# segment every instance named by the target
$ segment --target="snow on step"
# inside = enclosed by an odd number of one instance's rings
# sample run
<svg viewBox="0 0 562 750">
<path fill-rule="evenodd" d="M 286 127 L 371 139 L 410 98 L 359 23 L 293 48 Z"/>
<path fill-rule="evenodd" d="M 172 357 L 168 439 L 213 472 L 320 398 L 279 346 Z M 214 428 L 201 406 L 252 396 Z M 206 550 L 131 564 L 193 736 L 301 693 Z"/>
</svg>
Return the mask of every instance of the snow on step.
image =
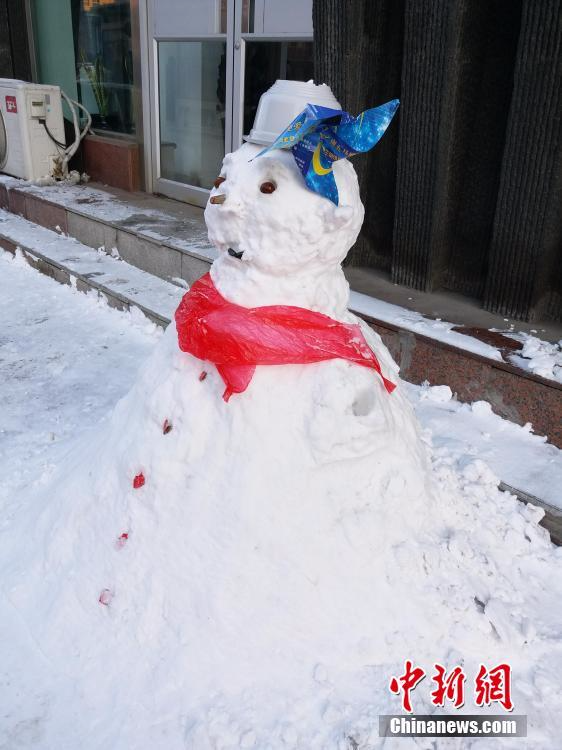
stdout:
<svg viewBox="0 0 562 750">
<path fill-rule="evenodd" d="M 39 226 L 19 216 L 0 210 L 0 234 L 30 253 L 65 269 L 72 274 L 97 288 L 108 291 L 137 305 L 142 309 L 169 320 L 186 290 L 103 253 L 87 246 L 74 239 Z"/>
<path fill-rule="evenodd" d="M 113 226 L 119 229 L 125 228 L 148 238 L 166 243 L 173 247 L 203 260 L 213 261 L 217 256 L 216 251 L 208 242 L 204 225 L 185 211 L 181 218 L 181 222 L 189 231 L 189 240 L 178 235 L 178 217 L 164 210 L 156 209 L 143 205 L 129 195 L 119 196 L 108 190 L 98 189 L 88 185 L 66 185 L 61 183 L 51 186 L 39 187 L 16 178 L 0 175 L 0 181 L 10 189 L 16 189 L 21 193 L 27 193 L 39 199 L 48 201 L 69 211 Z"/>
<path fill-rule="evenodd" d="M 350 296 L 350 309 L 357 314 L 369 316 L 376 319 L 448 344 L 496 361 L 503 361 L 502 355 L 497 348 L 466 334 L 451 330 L 458 324 L 437 319 L 426 318 L 422 314 L 397 305 L 380 300 L 361 293 L 351 291 Z"/>
</svg>

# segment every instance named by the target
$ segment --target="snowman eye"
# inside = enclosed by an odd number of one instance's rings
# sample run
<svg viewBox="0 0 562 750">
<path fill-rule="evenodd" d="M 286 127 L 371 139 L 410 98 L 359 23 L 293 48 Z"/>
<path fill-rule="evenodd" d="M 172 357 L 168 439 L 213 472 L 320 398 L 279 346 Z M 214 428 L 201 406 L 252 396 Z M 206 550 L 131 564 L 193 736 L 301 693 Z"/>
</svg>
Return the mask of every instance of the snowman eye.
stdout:
<svg viewBox="0 0 562 750">
<path fill-rule="evenodd" d="M 260 186 L 260 191 L 265 194 L 269 194 L 273 193 L 276 189 L 276 187 L 277 187 L 275 183 L 271 181 L 265 181 L 267 182 L 263 182 Z"/>
<path fill-rule="evenodd" d="M 214 180 L 214 184 L 213 182 L 215 188 L 219 188 L 219 187 L 226 179 L 225 177 L 221 175 Z"/>
</svg>

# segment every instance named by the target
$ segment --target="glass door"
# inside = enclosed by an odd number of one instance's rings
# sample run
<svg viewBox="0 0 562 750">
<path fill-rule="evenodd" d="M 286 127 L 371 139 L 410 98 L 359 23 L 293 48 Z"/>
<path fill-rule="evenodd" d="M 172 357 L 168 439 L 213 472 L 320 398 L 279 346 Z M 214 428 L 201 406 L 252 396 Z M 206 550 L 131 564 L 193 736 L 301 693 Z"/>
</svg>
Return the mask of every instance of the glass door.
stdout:
<svg viewBox="0 0 562 750">
<path fill-rule="evenodd" d="M 149 63 L 151 74 L 151 127 L 153 191 L 200 206 L 205 205 L 210 187 L 219 171 L 224 154 L 238 147 L 251 128 L 260 95 L 278 78 L 312 79 L 312 0 L 208 0 L 148 0 Z"/>
<path fill-rule="evenodd" d="M 227 29 L 228 10 L 233 0 L 149 0 L 148 9 L 149 51 L 151 76 L 151 106 L 153 191 L 199 205 L 205 205 L 209 188 L 215 178 L 225 151 L 226 143 L 231 140 L 231 63 L 233 42 L 228 40 Z"/>
</svg>

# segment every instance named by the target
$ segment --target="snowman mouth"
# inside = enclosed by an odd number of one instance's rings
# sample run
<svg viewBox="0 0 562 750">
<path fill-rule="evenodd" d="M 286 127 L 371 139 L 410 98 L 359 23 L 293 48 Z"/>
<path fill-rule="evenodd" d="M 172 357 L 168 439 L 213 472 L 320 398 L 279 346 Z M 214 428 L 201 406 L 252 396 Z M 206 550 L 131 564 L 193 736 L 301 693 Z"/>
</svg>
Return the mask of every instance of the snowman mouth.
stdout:
<svg viewBox="0 0 562 750">
<path fill-rule="evenodd" d="M 244 253 L 244 251 L 237 251 L 235 250 L 231 247 L 229 247 L 227 251 L 229 255 L 230 256 L 237 259 L 241 260 Z"/>
</svg>

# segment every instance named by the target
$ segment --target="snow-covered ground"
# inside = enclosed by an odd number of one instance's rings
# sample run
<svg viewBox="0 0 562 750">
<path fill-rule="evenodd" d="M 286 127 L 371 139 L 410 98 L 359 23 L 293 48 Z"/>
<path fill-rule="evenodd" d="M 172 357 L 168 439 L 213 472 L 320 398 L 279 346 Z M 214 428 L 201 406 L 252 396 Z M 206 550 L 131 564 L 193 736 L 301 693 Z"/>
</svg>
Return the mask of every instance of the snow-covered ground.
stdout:
<svg viewBox="0 0 562 750">
<path fill-rule="evenodd" d="M 421 387 L 407 384 L 408 393 L 420 421 L 425 428 L 429 430 L 436 453 L 446 456 L 460 467 L 477 458 L 484 460 L 497 477 L 509 485 L 536 497 L 555 507 L 562 508 L 562 451 L 547 442 L 547 438 L 533 434 L 532 425 L 520 426 L 493 413 L 490 404 L 484 400 L 469 404 L 456 401 L 447 385 Z"/>
<path fill-rule="evenodd" d="M 0 505 L 4 517 L 6 506 L 16 502 L 17 491 L 35 478 L 45 465 L 57 462 L 65 449 L 67 441 L 98 422 L 128 389 L 139 366 L 161 334 L 161 330 L 137 311 L 126 313 L 112 309 L 94 293 L 86 295 L 56 282 L 32 269 L 23 258 L 0 251 L 0 470 Z"/>
<path fill-rule="evenodd" d="M 170 319 L 185 292 L 176 285 L 184 280 L 175 279 L 176 284 L 172 284 L 152 274 L 147 273 L 132 265 L 119 260 L 117 250 L 113 249 L 113 255 L 106 253 L 102 248 L 97 250 L 81 243 L 75 239 L 35 224 L 11 213 L 0 210 L 0 232 L 16 245 L 35 255 L 67 270 L 70 275 L 84 280 L 96 287 L 107 290 L 115 296 L 119 295 L 133 304 L 160 317 Z"/>
<path fill-rule="evenodd" d="M 20 510 L 20 489 L 43 476 L 47 482 L 51 468 L 65 466 L 65 454 L 76 438 L 95 425 L 131 387 L 137 371 L 162 334 L 138 313 L 126 314 L 110 309 L 94 295 L 84 295 L 50 280 L 28 267 L 23 259 L 0 252 L 0 472 L 0 524 L 7 529 Z M 83 746 L 111 748 L 141 747 L 127 742 L 141 716 L 147 717 L 151 733 L 142 747 L 180 747 L 166 740 L 178 734 L 178 695 L 172 696 L 170 714 L 166 715 L 167 692 L 151 693 L 151 678 L 173 690 L 173 672 L 178 645 L 170 632 L 135 631 L 121 669 L 113 660 L 118 651 L 114 614 L 94 602 L 97 632 L 96 649 L 81 652 L 78 642 L 64 642 L 69 664 L 49 662 L 52 655 L 20 614 L 17 588 L 0 596 L 0 694 L 8 735 L 0 736 L 1 749 L 66 747 L 84 725 Z M 454 402 L 447 387 L 411 387 L 407 390 L 424 425 L 432 429 L 442 479 L 446 482 L 448 469 L 465 468 L 461 480 L 480 496 L 482 514 L 488 509 L 483 504 L 492 495 L 499 506 L 491 508 L 496 524 L 504 511 L 509 514 L 510 544 L 521 555 L 513 558 L 514 577 L 520 566 L 537 571 L 537 591 L 525 591 L 528 598 L 540 599 L 541 613 L 545 613 L 542 563 L 551 549 L 530 522 L 532 508 L 520 514 L 518 505 L 505 494 L 495 492 L 490 472 L 473 459 L 481 455 L 501 467 L 500 477 L 511 484 L 521 484 L 505 473 L 539 465 L 541 473 L 560 470 L 560 453 L 524 429 L 496 418 L 485 404 L 463 405 Z M 538 622 L 541 638 L 534 636 L 534 624 L 517 620 L 498 594 L 489 599 L 476 587 L 477 601 L 510 653 L 523 652 L 528 641 L 537 664 L 518 663 L 517 706 L 523 704 L 523 694 L 532 695 L 534 747 L 547 747 L 554 733 L 540 734 L 549 717 L 538 709 L 542 699 L 549 710 L 555 705 L 552 674 L 543 675 L 560 650 L 555 612 L 547 622 Z M 209 694 L 208 716 L 202 717 L 221 740 L 212 747 L 265 747 L 251 731 L 251 713 L 244 703 L 234 715 L 222 708 L 221 699 Z M 61 602 L 48 592 L 65 587 L 66 578 L 51 582 L 38 610 L 49 625 L 48 637 L 65 632 L 66 617 L 81 617 L 85 610 L 80 599 Z M 468 562 L 469 544 L 464 531 L 453 538 L 448 536 L 448 519 L 443 519 L 444 544 L 460 567 L 481 568 L 492 555 L 497 536 L 485 539 L 485 528 L 479 530 L 477 548 L 482 557 Z M 329 674 L 322 665 L 314 671 L 315 692 L 325 704 L 322 715 L 324 724 L 345 725 Z M 107 710 L 115 695 L 117 710 L 98 713 L 90 695 L 63 674 L 79 661 L 86 672 L 108 677 L 95 685 Z M 144 671 L 148 655 L 163 654 L 158 673 L 146 669 L 145 692 L 131 691 L 130 716 L 125 710 L 123 686 L 137 677 L 122 670 Z M 287 713 L 296 726 L 307 727 L 310 707 L 296 699 L 295 706 L 283 705 L 276 713 Z M 283 734 L 283 742 L 273 739 L 268 748 L 297 747 L 298 738 L 291 725 Z M 357 507 L 344 523 L 351 539 L 355 539 L 363 522 Z M 59 744 L 42 745 L 42 733 L 56 719 Z M 412 521 L 401 519 L 390 505 L 382 522 L 396 528 Z M 168 564 L 177 548 L 165 549 L 168 540 L 160 537 L 155 549 Z M 523 548 L 522 526 L 536 539 L 536 555 Z M 377 685 L 382 696 L 384 671 L 373 670 L 369 691 Z M 446 587 L 447 570 L 443 570 L 444 581 L 438 596 L 455 598 L 454 589 Z M 414 558 L 407 544 L 400 553 L 404 570 Z M 182 745 L 198 750 L 199 726 L 189 725 L 196 744 Z M 527 491 L 538 494 L 527 473 L 521 477 Z M 341 684 L 339 690 L 352 696 L 355 684 Z M 477 610 L 462 614 L 470 623 L 479 618 Z M 348 607 L 339 605 L 341 617 L 349 624 Z M 434 618 L 438 601 L 434 596 L 428 607 Z M 148 595 L 142 604 L 150 615 L 152 603 Z M 455 519 L 467 506 L 449 509 Z M 364 714 L 368 726 L 375 725 L 375 716 Z M 479 654 L 480 658 L 493 660 L 493 651 Z M 107 665 L 104 661 L 107 644 L 112 644 Z M 123 600 L 134 589 L 122 586 Z M 430 595 L 417 592 L 414 584 L 411 597 Z M 30 527 L 30 540 L 41 531 Z M 65 557 L 64 545 L 54 551 Z M 549 649 L 548 664 L 541 649 Z M 152 516 L 146 515 L 149 533 Z M 341 564 L 336 556 L 334 570 Z"/>
<path fill-rule="evenodd" d="M 24 260 L 0 252 L 0 310 L 2 325 L 0 336 L 0 469 L 3 479 L 0 485 L 0 501 L 4 503 L 15 497 L 18 489 L 40 474 L 42 465 L 57 462 L 68 441 L 98 422 L 130 387 L 140 366 L 162 333 L 139 312 L 123 313 L 110 308 L 93 292 L 86 295 L 59 284 L 31 269 Z M 430 430 L 435 447 L 460 465 L 481 457 L 502 481 L 561 508 L 562 452 L 532 432 L 530 427 L 521 427 L 494 414 L 486 402 L 463 404 L 455 401 L 448 386 L 422 387 L 408 385 L 408 394 L 423 425 Z"/>
</svg>

